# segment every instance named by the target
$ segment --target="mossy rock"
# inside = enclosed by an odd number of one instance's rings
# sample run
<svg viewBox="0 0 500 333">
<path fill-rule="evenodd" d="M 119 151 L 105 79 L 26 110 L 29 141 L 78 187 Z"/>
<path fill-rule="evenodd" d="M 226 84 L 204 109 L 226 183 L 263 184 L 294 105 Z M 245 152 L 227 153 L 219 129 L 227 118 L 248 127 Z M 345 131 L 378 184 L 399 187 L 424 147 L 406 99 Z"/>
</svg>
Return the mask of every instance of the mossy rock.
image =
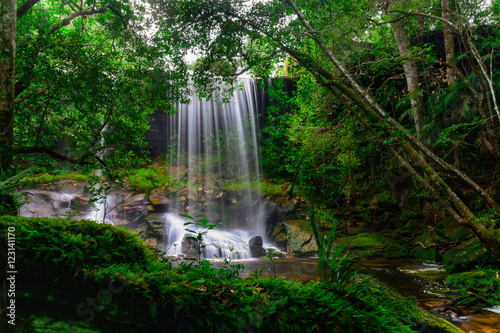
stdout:
<svg viewBox="0 0 500 333">
<path fill-rule="evenodd" d="M 455 273 L 470 270 L 477 266 L 483 266 L 498 263 L 493 257 L 476 238 L 472 238 L 452 248 L 445 253 L 443 262 L 448 272 Z"/>
<path fill-rule="evenodd" d="M 152 213 L 154 214 L 150 214 L 144 219 L 148 222 L 152 224 L 163 224 L 164 220 L 164 214 L 160 213 Z"/>
<path fill-rule="evenodd" d="M 487 306 L 497 305 L 500 304 L 500 280 L 498 277 L 500 273 L 500 268 L 485 268 L 480 270 L 452 274 L 447 277 L 446 281 L 449 286 L 461 289 L 460 298 L 456 300 L 456 304 L 460 305 Z"/>
<path fill-rule="evenodd" d="M 308 253 L 318 251 L 317 245 L 313 233 L 312 228 L 309 221 L 303 220 L 293 220 L 291 221 L 286 221 L 284 224 L 286 232 L 287 246 L 287 252 Z"/>
<path fill-rule="evenodd" d="M 443 269 L 417 269 L 401 268 L 400 271 L 408 275 L 412 275 L 433 280 L 442 280 L 448 276 L 448 273 Z"/>
<path fill-rule="evenodd" d="M 370 234 L 366 233 L 362 233 L 355 236 L 350 236 L 339 239 L 339 243 L 345 246 L 347 250 L 350 250 L 357 253 L 365 254 L 369 256 L 374 256 L 381 255 L 385 247 L 384 244 Z"/>
</svg>

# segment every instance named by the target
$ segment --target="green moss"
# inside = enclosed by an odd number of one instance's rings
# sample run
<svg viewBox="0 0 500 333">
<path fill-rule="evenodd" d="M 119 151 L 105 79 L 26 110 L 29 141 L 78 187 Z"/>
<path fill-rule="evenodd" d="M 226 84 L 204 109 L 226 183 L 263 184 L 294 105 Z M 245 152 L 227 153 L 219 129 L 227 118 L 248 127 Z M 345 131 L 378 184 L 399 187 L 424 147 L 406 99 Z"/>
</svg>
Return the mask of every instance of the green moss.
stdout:
<svg viewBox="0 0 500 333">
<path fill-rule="evenodd" d="M 262 194 L 266 197 L 274 198 L 278 198 L 283 196 L 287 194 L 288 188 L 291 186 L 287 185 L 286 186 L 285 191 L 283 191 L 282 185 L 269 183 L 265 181 L 261 182 L 261 186 Z"/>
<path fill-rule="evenodd" d="M 484 306 L 495 305 L 500 305 L 500 281 L 499 277 L 500 273 L 500 267 L 495 268 L 482 268 L 479 270 L 452 274 L 447 277 L 446 282 L 451 286 L 461 290 L 462 299 L 459 301 L 462 305 L 471 303 L 480 304 Z"/>
<path fill-rule="evenodd" d="M 385 246 L 376 239 L 371 236 L 370 234 L 366 233 L 362 233 L 355 236 L 344 237 L 339 241 L 349 249 L 366 249 L 370 248 L 374 250 L 379 250 Z"/>
<path fill-rule="evenodd" d="M 76 172 L 71 172 L 73 173 L 68 173 L 59 175 L 55 175 L 47 173 L 41 173 L 36 175 L 24 177 L 20 180 L 19 185 L 24 186 L 28 184 L 35 183 L 49 184 L 58 182 L 66 180 L 69 180 L 77 182 L 84 182 L 88 180 L 89 176 L 87 175 Z"/>
<path fill-rule="evenodd" d="M 472 269 L 477 266 L 485 266 L 489 264 L 493 264 L 497 262 L 493 256 L 487 251 L 477 238 L 474 237 L 448 250 L 443 257 L 443 262 L 447 270 L 448 271 L 453 273 Z"/>
<path fill-rule="evenodd" d="M 154 190 L 160 188 L 166 189 L 166 187 L 173 184 L 173 180 L 169 177 L 166 171 L 159 167 L 151 166 L 147 168 L 137 169 L 131 170 L 128 179 L 129 184 L 136 189 L 144 192 L 148 195 Z"/>
<path fill-rule="evenodd" d="M 307 220 L 288 220 L 290 221 L 286 221 L 286 224 L 297 227 L 299 229 L 312 234 L 313 232 L 312 225 L 311 227 L 311 222 Z"/>
</svg>

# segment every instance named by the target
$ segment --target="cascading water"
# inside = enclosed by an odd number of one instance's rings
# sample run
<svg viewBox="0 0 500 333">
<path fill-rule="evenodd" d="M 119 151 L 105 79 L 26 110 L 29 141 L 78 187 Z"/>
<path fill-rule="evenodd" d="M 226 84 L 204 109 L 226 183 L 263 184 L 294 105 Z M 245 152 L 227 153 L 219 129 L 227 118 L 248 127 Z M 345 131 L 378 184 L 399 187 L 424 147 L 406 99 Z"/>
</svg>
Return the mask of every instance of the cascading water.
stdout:
<svg viewBox="0 0 500 333">
<path fill-rule="evenodd" d="M 205 246 L 203 255 L 208 258 L 230 256 L 230 248 L 239 253 L 236 257 L 244 258 L 249 256 L 248 239 L 254 235 L 265 236 L 263 221 L 263 202 L 259 189 L 259 171 L 256 100 L 256 89 L 253 81 L 245 80 L 241 89 L 235 91 L 230 101 L 224 103 L 220 93 L 214 93 L 211 99 L 201 99 L 193 95 L 190 104 L 179 105 L 179 112 L 167 120 L 167 158 L 169 162 L 172 180 L 170 213 L 165 215 L 165 233 L 166 251 L 174 255 L 187 251 L 186 240 L 185 219 L 176 214 L 186 214 L 193 216 L 203 215 L 213 223 L 221 223 L 221 228 L 208 231 L 203 237 Z"/>
</svg>

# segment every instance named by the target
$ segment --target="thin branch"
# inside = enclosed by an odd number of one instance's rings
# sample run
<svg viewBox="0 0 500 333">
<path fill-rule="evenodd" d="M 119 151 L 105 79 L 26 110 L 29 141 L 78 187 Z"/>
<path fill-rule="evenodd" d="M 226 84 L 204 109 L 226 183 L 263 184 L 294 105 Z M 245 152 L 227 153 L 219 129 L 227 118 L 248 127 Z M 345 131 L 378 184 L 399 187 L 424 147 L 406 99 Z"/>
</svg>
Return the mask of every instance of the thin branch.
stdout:
<svg viewBox="0 0 500 333">
<path fill-rule="evenodd" d="M 45 95 L 50 86 L 48 86 L 43 89 L 34 91 L 33 91 L 27 94 L 21 98 L 16 99 L 14 102 L 17 106 L 18 105 L 22 103 L 33 96 L 33 95 L 42 96 L 40 95 Z"/>
<path fill-rule="evenodd" d="M 92 15 L 106 12 L 109 7 L 109 5 L 105 6 L 95 10 L 88 10 L 76 12 L 73 13 L 59 22 L 55 24 L 50 28 L 50 32 L 51 34 L 55 32 L 59 29 L 70 24 L 71 21 L 76 18 L 81 16 Z"/>
<path fill-rule="evenodd" d="M 390 10 L 389 13 L 399 13 L 404 14 L 407 16 L 421 16 L 435 19 L 445 23 L 449 25 L 458 31 L 464 30 L 452 22 L 448 20 L 438 16 L 430 14 L 415 12 L 410 12 L 399 10 Z"/>
<path fill-rule="evenodd" d="M 224 74 L 220 74 L 220 76 L 227 77 L 229 76 L 236 77 L 243 74 L 252 68 L 248 67 L 244 69 L 243 69 L 239 72 L 238 73 Z"/>
<path fill-rule="evenodd" d="M 50 28 L 50 32 L 51 34 L 55 32 L 59 29 L 70 24 L 71 21 L 76 18 L 82 16 L 88 16 L 92 15 L 106 12 L 109 9 L 114 13 L 121 19 L 125 29 L 127 28 L 126 22 L 125 21 L 122 15 L 114 8 L 110 5 L 109 4 L 97 9 L 85 10 L 72 13 L 72 14 L 65 18 L 61 21 L 55 24 Z"/>
<path fill-rule="evenodd" d="M 368 21 L 373 23 L 378 26 L 388 24 L 397 22 L 409 16 L 410 15 L 406 15 L 395 19 L 381 22 L 378 22 L 373 19 L 372 19 L 367 16 L 364 18 Z"/>
</svg>

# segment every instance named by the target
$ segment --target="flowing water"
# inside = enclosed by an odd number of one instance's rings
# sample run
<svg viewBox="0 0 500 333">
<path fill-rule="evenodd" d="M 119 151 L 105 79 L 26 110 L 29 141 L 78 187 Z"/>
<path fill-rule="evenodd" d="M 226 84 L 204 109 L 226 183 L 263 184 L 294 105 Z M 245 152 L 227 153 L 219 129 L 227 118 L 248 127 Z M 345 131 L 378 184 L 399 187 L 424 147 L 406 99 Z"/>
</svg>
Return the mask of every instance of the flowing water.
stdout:
<svg viewBox="0 0 500 333">
<path fill-rule="evenodd" d="M 172 179 L 170 212 L 165 215 L 165 245 L 167 252 L 177 255 L 187 251 L 186 244 L 185 219 L 177 214 L 186 214 L 194 217 L 202 215 L 213 223 L 222 223 L 220 229 L 208 231 L 204 236 L 203 256 L 209 258 L 228 254 L 229 248 L 238 253 L 235 257 L 242 258 L 250 257 L 247 243 L 250 237 L 257 235 L 265 237 L 263 218 L 263 201 L 259 189 L 260 172 L 258 154 L 258 116 L 256 102 L 256 86 L 252 80 L 242 81 L 242 87 L 234 92 L 229 100 L 224 101 L 223 94 L 219 92 L 214 93 L 210 99 L 200 99 L 196 96 L 191 97 L 191 103 L 177 106 L 180 111 L 167 119 L 167 157 L 170 167 L 169 173 Z"/>
</svg>

